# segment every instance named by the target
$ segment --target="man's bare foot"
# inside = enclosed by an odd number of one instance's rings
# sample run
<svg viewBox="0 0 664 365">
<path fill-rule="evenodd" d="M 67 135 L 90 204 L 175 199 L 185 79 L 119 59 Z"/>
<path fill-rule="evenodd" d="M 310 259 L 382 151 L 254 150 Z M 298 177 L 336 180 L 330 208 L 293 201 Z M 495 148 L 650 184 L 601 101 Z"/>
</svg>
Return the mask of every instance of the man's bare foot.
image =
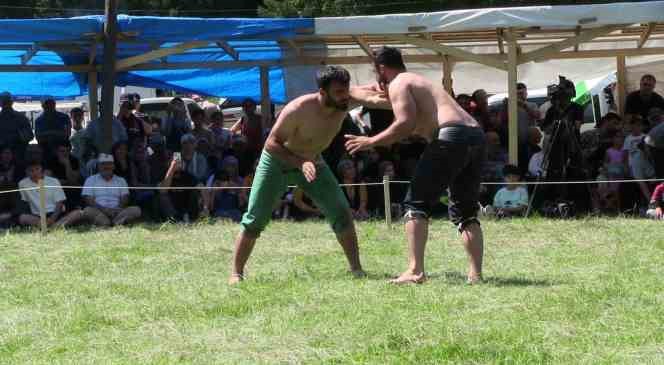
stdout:
<svg viewBox="0 0 664 365">
<path fill-rule="evenodd" d="M 228 284 L 231 285 L 235 285 L 239 283 L 244 280 L 244 276 L 241 274 L 234 273 L 233 275 L 232 273 L 228 280 Z"/>
<path fill-rule="evenodd" d="M 354 269 L 356 270 L 351 270 L 349 271 L 352 276 L 356 279 L 365 278 L 367 275 L 364 270 L 360 269 Z"/>
<path fill-rule="evenodd" d="M 389 281 L 389 283 L 398 285 L 405 284 L 421 284 L 425 282 L 427 278 L 424 272 L 419 273 L 415 274 L 409 271 L 403 273 L 398 277 Z"/>
<path fill-rule="evenodd" d="M 470 285 L 474 285 L 483 283 L 484 280 L 483 279 L 481 274 L 479 275 L 468 275 L 467 280 L 467 284 Z"/>
</svg>

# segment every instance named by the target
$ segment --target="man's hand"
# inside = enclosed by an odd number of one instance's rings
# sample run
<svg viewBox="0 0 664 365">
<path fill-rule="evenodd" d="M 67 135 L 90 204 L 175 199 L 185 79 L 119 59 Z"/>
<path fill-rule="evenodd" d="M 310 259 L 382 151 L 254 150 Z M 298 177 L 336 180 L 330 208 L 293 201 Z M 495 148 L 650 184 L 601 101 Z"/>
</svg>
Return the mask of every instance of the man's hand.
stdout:
<svg viewBox="0 0 664 365">
<path fill-rule="evenodd" d="M 349 135 L 345 135 L 346 140 L 345 146 L 347 151 L 352 155 L 358 152 L 371 148 L 373 145 L 372 139 L 370 137 L 362 136 Z"/>
<path fill-rule="evenodd" d="M 306 180 L 310 183 L 314 181 L 316 178 L 316 168 L 315 164 L 311 161 L 304 161 L 306 162 L 302 163 L 301 168 L 300 168 L 304 175 Z"/>
<path fill-rule="evenodd" d="M 659 220 L 664 218 L 664 213 L 662 208 L 661 207 L 657 207 L 655 210 L 655 218 Z"/>
</svg>

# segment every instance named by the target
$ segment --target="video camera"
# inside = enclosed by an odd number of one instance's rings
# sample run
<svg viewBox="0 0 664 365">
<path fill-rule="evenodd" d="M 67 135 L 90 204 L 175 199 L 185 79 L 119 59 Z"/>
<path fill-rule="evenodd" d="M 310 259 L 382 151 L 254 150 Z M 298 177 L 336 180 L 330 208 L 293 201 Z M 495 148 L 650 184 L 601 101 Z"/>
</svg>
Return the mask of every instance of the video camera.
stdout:
<svg viewBox="0 0 664 365">
<path fill-rule="evenodd" d="M 551 85 L 547 86 L 547 96 L 553 101 L 570 100 L 576 96 L 576 92 L 575 88 L 574 83 L 563 76 L 559 76 L 559 80 L 558 84 Z"/>
</svg>

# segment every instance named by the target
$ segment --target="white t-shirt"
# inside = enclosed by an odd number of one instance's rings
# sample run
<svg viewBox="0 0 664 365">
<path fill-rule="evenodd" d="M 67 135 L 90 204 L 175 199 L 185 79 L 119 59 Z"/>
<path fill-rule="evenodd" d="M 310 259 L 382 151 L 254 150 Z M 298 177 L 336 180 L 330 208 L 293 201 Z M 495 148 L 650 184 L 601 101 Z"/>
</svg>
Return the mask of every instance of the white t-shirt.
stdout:
<svg viewBox="0 0 664 365">
<path fill-rule="evenodd" d="M 44 186 L 53 186 L 53 188 L 46 188 L 45 201 L 46 213 L 53 213 L 58 202 L 64 202 L 66 199 L 64 192 L 58 180 L 52 177 L 44 176 Z M 39 190 L 32 190 L 30 191 L 21 191 L 20 194 L 22 200 L 28 203 L 32 214 L 39 215 L 40 197 Z M 37 188 L 40 186 L 27 177 L 19 181 L 19 189 Z"/>
<path fill-rule="evenodd" d="M 493 204 L 495 208 L 512 208 L 527 205 L 528 203 L 528 195 L 527 191 L 524 187 L 520 186 L 513 190 L 509 190 L 505 187 L 499 190 L 496 194 L 494 198 L 494 204 Z"/>
<path fill-rule="evenodd" d="M 623 146 L 623 150 L 627 151 L 629 160 L 628 162 L 631 167 L 634 163 L 634 158 L 639 152 L 638 144 L 642 141 L 644 135 L 642 134 L 635 136 L 631 134 L 625 137 Z"/>
<path fill-rule="evenodd" d="M 542 169 L 542 166 L 544 154 L 543 150 L 539 152 L 535 153 L 531 158 L 529 162 L 528 170 L 531 175 L 534 176 L 538 176 L 543 173 Z"/>
<path fill-rule="evenodd" d="M 97 204 L 105 208 L 119 208 L 121 197 L 129 195 L 128 186 L 124 178 L 114 175 L 110 181 L 105 180 L 99 173 L 86 179 L 82 193 L 82 196 L 86 196 L 93 197 Z M 110 189 L 100 189 L 97 187 L 107 187 Z M 90 187 L 96 187 L 93 189 Z"/>
</svg>

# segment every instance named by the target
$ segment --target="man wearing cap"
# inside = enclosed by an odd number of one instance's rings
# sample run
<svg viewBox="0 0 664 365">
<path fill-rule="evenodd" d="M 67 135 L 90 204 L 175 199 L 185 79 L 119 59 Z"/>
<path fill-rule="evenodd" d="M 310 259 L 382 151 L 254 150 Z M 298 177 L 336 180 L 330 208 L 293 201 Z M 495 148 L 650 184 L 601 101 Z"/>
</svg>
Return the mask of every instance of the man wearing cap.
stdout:
<svg viewBox="0 0 664 365">
<path fill-rule="evenodd" d="M 649 113 L 649 120 L 653 128 L 649 131 L 645 139 L 645 143 L 649 146 L 653 159 L 656 177 L 659 179 L 664 179 L 664 110 L 657 108 L 652 108 Z"/>
<path fill-rule="evenodd" d="M 34 136 L 30 123 L 26 116 L 22 113 L 18 112 L 13 109 L 13 102 L 12 95 L 7 92 L 3 92 L 0 96 L 0 106 L 2 109 L 0 112 L 0 145 L 6 145 L 12 148 L 18 161 L 23 161 L 27 146 Z"/>
<path fill-rule="evenodd" d="M 86 179 L 82 193 L 83 198 L 87 206 L 84 210 L 84 217 L 95 225 L 106 226 L 112 226 L 122 225 L 140 217 L 142 213 L 140 208 L 136 206 L 129 206 L 129 193 L 127 183 L 124 178 L 114 175 L 114 160 L 112 155 L 101 153 L 98 157 L 98 174 L 91 176 Z"/>
<path fill-rule="evenodd" d="M 45 148 L 45 150 L 49 150 L 55 142 L 65 141 L 69 139 L 71 131 L 71 120 L 67 114 L 57 111 L 55 99 L 49 97 L 42 102 L 43 113 L 35 120 L 35 133 L 37 142 Z"/>
</svg>

